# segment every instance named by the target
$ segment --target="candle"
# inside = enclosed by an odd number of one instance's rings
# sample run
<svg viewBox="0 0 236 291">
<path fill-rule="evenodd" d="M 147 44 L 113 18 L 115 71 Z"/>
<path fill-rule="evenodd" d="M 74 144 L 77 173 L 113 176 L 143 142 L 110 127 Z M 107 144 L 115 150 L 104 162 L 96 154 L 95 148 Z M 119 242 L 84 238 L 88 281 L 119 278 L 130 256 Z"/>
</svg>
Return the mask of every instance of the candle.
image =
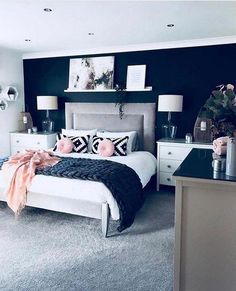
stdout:
<svg viewBox="0 0 236 291">
<path fill-rule="evenodd" d="M 26 124 L 27 122 L 27 116 L 23 116 L 23 123 Z"/>
<path fill-rule="evenodd" d="M 201 121 L 200 126 L 200 130 L 202 131 L 206 131 L 207 127 L 207 125 L 206 121 Z"/>
</svg>

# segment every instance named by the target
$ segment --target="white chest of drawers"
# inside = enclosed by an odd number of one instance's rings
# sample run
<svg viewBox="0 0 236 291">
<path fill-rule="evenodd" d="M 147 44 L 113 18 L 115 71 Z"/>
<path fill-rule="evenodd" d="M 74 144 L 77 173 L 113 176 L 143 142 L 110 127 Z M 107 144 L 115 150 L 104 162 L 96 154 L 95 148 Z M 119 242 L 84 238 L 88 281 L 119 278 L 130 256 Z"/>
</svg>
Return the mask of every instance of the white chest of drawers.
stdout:
<svg viewBox="0 0 236 291">
<path fill-rule="evenodd" d="M 199 148 L 212 149 L 212 144 L 191 143 L 185 143 L 185 139 L 177 139 L 171 140 L 161 139 L 157 141 L 157 191 L 159 191 L 160 185 L 164 185 L 175 186 L 175 182 L 172 178 L 172 176 L 175 171 L 183 161 L 193 148 Z"/>
<path fill-rule="evenodd" d="M 54 146 L 56 142 L 56 133 L 45 133 L 41 132 L 34 134 L 30 134 L 22 132 L 13 132 L 15 133 L 10 133 L 11 154 L 12 155 L 23 151 L 27 149 L 32 149 L 34 150 L 43 149 L 45 150 L 54 147 Z"/>
</svg>

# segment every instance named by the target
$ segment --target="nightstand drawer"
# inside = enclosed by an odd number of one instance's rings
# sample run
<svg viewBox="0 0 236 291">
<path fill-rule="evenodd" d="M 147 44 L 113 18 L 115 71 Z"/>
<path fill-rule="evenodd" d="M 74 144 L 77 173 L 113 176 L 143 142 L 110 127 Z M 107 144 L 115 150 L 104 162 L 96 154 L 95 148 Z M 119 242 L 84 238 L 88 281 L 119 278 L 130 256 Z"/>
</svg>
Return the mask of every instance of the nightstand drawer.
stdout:
<svg viewBox="0 0 236 291">
<path fill-rule="evenodd" d="M 182 160 L 178 160 L 164 159 L 161 158 L 160 161 L 160 170 L 161 172 L 165 172 L 174 173 L 174 172 L 179 166 L 182 162 Z"/>
<path fill-rule="evenodd" d="M 160 184 L 172 186 L 175 186 L 175 182 L 172 178 L 172 173 L 164 172 L 160 172 Z"/>
<path fill-rule="evenodd" d="M 12 147 L 11 150 L 11 154 L 13 155 L 18 153 L 26 151 L 25 150 L 25 148 L 23 147 Z"/>
<path fill-rule="evenodd" d="M 22 133 L 12 133 L 10 134 L 11 140 L 11 154 L 13 154 L 21 152 L 28 149 L 31 150 L 46 150 L 53 147 L 55 145 L 56 139 L 56 133 L 43 133 L 31 134 L 20 132 Z"/>
<path fill-rule="evenodd" d="M 162 139 L 157 142 L 157 190 L 159 191 L 160 185 L 164 185 L 175 186 L 175 182 L 172 175 L 182 162 L 187 156 L 193 148 L 205 148 L 212 149 L 212 144 L 205 144 L 195 143 L 187 144 L 184 139 L 168 140 Z"/>
<path fill-rule="evenodd" d="M 160 146 L 160 156 L 162 159 L 167 158 L 167 159 L 182 160 L 189 154 L 192 148 L 187 148 L 175 146 L 168 146 L 162 145 L 164 146 Z"/>
<path fill-rule="evenodd" d="M 30 135 L 24 134 L 13 134 L 15 135 L 11 135 L 11 144 L 14 148 L 14 146 L 28 148 L 42 148 L 42 147 L 46 148 L 47 144 L 47 140 L 45 137 L 47 136 L 39 135 L 34 135 L 28 134 Z"/>
</svg>

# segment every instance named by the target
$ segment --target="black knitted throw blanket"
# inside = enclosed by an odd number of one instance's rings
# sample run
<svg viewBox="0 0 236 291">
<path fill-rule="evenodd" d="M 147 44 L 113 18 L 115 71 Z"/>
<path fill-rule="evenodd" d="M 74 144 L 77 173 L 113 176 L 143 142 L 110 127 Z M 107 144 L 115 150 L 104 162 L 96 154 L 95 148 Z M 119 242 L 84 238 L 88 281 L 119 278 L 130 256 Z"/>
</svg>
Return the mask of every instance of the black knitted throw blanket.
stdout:
<svg viewBox="0 0 236 291">
<path fill-rule="evenodd" d="M 105 160 L 99 160 L 79 158 L 61 158 L 61 161 L 54 166 L 36 170 L 36 174 L 41 174 L 51 176 L 88 180 L 102 182 L 110 191 L 118 204 L 120 216 L 119 225 L 117 229 L 120 232 L 132 225 L 136 213 L 141 207 L 143 205 L 144 199 L 141 181 L 135 171 L 126 165 L 111 161 Z"/>
</svg>

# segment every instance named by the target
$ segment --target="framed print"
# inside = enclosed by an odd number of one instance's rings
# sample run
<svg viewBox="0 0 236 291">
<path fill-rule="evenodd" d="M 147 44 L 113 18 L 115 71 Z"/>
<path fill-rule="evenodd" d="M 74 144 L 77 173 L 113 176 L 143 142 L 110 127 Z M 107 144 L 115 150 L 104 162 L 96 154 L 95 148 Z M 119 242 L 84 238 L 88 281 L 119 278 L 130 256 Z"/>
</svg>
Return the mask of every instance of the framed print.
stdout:
<svg viewBox="0 0 236 291">
<path fill-rule="evenodd" d="M 69 82 L 69 89 L 76 90 L 104 90 L 113 88 L 114 66 L 114 56 L 107 56 L 109 57 L 76 58 L 70 59 Z"/>
<path fill-rule="evenodd" d="M 127 75 L 126 88 L 129 89 L 137 90 L 138 89 L 144 89 L 145 87 L 145 81 L 146 69 L 146 65 L 131 65 L 133 66 L 128 66 L 127 71 Z"/>
</svg>

